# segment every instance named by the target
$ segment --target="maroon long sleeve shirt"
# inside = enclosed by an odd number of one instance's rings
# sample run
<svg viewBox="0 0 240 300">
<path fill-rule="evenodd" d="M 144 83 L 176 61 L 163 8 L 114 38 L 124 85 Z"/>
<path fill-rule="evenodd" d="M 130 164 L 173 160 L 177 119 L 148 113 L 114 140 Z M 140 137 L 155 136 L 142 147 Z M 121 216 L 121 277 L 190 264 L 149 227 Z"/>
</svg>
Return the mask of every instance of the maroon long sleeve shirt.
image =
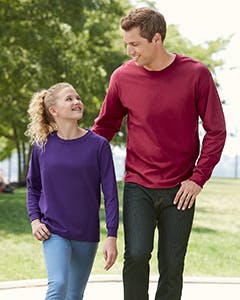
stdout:
<svg viewBox="0 0 240 300">
<path fill-rule="evenodd" d="M 125 182 L 133 182 L 151 188 L 166 188 L 175 186 L 188 178 L 201 186 L 209 179 L 215 166 L 220 159 L 226 136 L 225 121 L 219 96 L 210 72 L 205 65 L 188 57 L 177 54 L 173 64 L 160 71 L 149 71 L 142 67 L 136 66 L 132 60 L 124 64 L 114 71 L 111 77 L 109 88 L 104 101 L 99 115 L 93 127 L 93 131 L 111 140 L 116 132 L 120 130 L 123 118 L 127 115 L 127 149 Z M 199 131 L 199 120 L 201 120 L 205 133 L 200 152 Z"/>
</svg>

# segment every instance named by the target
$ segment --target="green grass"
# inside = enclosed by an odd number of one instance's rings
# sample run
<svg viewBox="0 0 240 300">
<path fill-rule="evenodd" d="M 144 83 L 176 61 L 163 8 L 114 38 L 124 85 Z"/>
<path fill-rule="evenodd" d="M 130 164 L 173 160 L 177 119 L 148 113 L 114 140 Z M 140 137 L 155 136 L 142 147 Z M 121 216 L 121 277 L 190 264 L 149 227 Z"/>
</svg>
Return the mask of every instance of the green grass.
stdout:
<svg viewBox="0 0 240 300">
<path fill-rule="evenodd" d="M 185 273 L 192 275 L 239 276 L 240 276 L 240 240 L 239 236 L 240 230 L 240 179 L 218 179 L 213 179 L 207 183 L 197 201 L 197 205 L 192 234 L 190 238 L 189 246 L 186 261 Z"/>
<path fill-rule="evenodd" d="M 240 240 L 239 236 L 240 228 L 240 179 L 228 179 L 214 178 L 207 183 L 197 200 L 194 222 L 185 263 L 185 276 L 228 276 L 237 277 L 240 273 Z M 41 242 L 39 242 L 32 237 L 31 230 L 26 210 L 25 198 L 26 192 L 24 188 L 16 189 L 14 194 L 0 194 L 0 281 L 38 278 L 42 278 L 46 277 L 44 262 L 42 253 Z M 102 248 L 105 238 L 105 229 L 104 212 L 101 207 L 101 240 L 92 273 L 97 274 L 105 273 L 104 268 L 104 262 L 102 254 Z M 122 269 L 123 253 L 124 246 L 123 239 L 122 216 L 122 206 L 120 202 L 120 224 L 118 242 L 118 246 L 119 254 L 117 262 L 106 274 L 121 274 Z M 151 274 L 157 274 L 156 246 L 156 240 L 151 263 Z M 123 184 L 119 182 L 119 197 L 122 201 L 122 190 Z"/>
</svg>

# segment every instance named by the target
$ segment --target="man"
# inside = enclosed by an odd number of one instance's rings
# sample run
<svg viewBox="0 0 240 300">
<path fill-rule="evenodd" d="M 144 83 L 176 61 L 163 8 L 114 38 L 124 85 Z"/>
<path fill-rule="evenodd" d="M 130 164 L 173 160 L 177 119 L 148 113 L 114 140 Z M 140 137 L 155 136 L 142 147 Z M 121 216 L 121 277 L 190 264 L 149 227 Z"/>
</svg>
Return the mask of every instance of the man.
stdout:
<svg viewBox="0 0 240 300">
<path fill-rule="evenodd" d="M 154 231 L 157 226 L 159 234 L 158 251 L 158 265 L 160 275 L 155 300 L 181 300 L 182 286 L 182 278 L 186 251 L 193 220 L 195 201 L 203 186 L 210 177 L 214 167 L 220 159 L 226 136 L 225 122 L 221 104 L 213 79 L 208 69 L 202 63 L 184 56 L 168 52 L 163 45 L 166 33 L 166 24 L 164 18 L 159 12 L 146 8 L 140 8 L 131 12 L 121 20 L 124 40 L 127 48 L 127 53 L 132 59 L 121 66 L 112 74 L 108 91 L 99 115 L 92 130 L 110 140 L 120 129 L 123 118 L 127 115 L 127 145 L 126 168 L 123 207 L 123 218 L 125 238 L 125 247 L 123 276 L 125 300 L 148 300 L 149 272 L 149 262 L 153 247 Z M 200 152 L 199 135 L 198 131 L 199 117 L 206 132 Z"/>
</svg>

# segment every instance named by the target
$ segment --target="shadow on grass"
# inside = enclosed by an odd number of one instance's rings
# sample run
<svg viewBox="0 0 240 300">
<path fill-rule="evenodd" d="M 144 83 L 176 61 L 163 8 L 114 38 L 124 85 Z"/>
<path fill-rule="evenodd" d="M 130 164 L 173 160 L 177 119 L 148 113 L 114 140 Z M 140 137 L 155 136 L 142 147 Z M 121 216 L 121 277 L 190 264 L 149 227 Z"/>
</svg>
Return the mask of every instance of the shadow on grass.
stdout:
<svg viewBox="0 0 240 300">
<path fill-rule="evenodd" d="M 1 235 L 5 233 L 21 234 L 25 234 L 31 232 L 30 224 L 26 209 L 25 190 L 19 189 L 21 190 L 16 190 L 14 194 L 0 194 L 0 229 L 2 233 Z"/>
<path fill-rule="evenodd" d="M 193 232 L 202 234 L 203 233 L 210 234 L 214 234 L 218 231 L 211 228 L 206 227 L 196 226 L 197 227 L 193 227 L 192 230 Z"/>
<path fill-rule="evenodd" d="M 197 207 L 196 212 L 194 212 L 199 214 L 200 213 L 207 214 L 211 213 L 212 215 L 212 209 L 210 208 L 201 207 Z"/>
</svg>

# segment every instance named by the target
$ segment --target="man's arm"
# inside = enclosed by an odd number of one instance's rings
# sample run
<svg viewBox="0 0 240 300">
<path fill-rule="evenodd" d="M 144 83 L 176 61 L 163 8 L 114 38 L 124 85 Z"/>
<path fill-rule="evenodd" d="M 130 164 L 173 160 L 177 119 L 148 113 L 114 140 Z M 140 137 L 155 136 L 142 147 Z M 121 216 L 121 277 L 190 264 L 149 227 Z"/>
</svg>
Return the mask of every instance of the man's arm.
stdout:
<svg viewBox="0 0 240 300">
<path fill-rule="evenodd" d="M 220 99 L 210 72 L 205 67 L 201 69 L 201 73 L 199 78 L 198 95 L 197 107 L 199 115 L 203 123 L 203 127 L 206 133 L 203 139 L 200 155 L 191 177 L 187 180 L 183 181 L 179 190 L 174 200 L 174 204 L 177 204 L 178 208 L 183 210 L 187 208 L 191 208 L 197 196 L 205 183 L 210 177 L 214 168 L 219 161 L 224 147 L 226 136 L 226 129 L 225 120 Z"/>
<path fill-rule="evenodd" d="M 225 120 L 223 112 L 222 105 L 214 82 L 210 73 L 207 68 L 202 68 L 200 78 L 199 80 L 197 110 L 202 122 L 203 127 L 205 131 L 205 134 L 202 142 L 200 154 L 192 175 L 189 179 L 193 181 L 202 187 L 205 183 L 210 177 L 214 168 L 219 161 L 225 144 L 226 136 L 226 129 Z"/>
<path fill-rule="evenodd" d="M 109 142 L 113 138 L 116 133 L 120 130 L 122 122 L 124 117 L 127 113 L 127 109 L 123 106 L 119 98 L 118 87 L 113 75 L 110 81 L 109 88 L 101 108 L 99 115 L 95 120 L 94 124 L 91 130 L 99 135 L 104 136 Z"/>
</svg>

